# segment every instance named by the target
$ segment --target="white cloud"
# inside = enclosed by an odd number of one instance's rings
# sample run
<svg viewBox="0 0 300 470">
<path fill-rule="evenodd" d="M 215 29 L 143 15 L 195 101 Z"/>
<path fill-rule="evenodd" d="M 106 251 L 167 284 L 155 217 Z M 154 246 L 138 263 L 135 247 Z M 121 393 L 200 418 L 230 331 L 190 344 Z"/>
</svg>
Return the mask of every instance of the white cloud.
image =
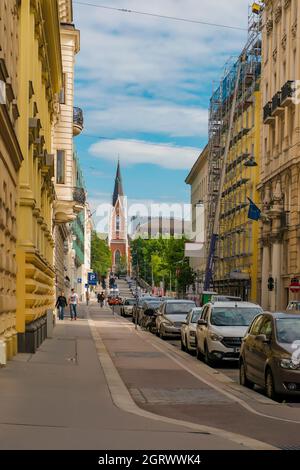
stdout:
<svg viewBox="0 0 300 470">
<path fill-rule="evenodd" d="M 194 163 L 199 153 L 198 149 L 190 147 L 180 147 L 170 144 L 155 144 L 144 141 L 132 140 L 119 139 L 115 140 L 108 140 L 97 142 L 90 147 L 89 151 L 93 156 L 103 158 L 107 160 L 115 162 L 116 158 L 116 155 L 121 154 L 122 163 L 133 164 L 142 164 L 144 163 L 158 165 L 165 168 L 172 169 L 189 169 Z"/>
<path fill-rule="evenodd" d="M 81 51 L 77 59 L 77 77 L 78 81 L 76 99 L 85 111 L 86 131 L 100 134 L 136 136 L 140 133 L 162 135 L 168 135 L 175 140 L 179 136 L 204 137 L 207 133 L 207 98 L 202 96 L 211 90 L 212 81 L 220 78 L 224 63 L 230 55 L 238 53 L 246 38 L 246 34 L 240 31 L 230 30 L 128 14 L 81 6 L 74 4 L 76 25 L 81 31 Z M 150 5 L 147 0 L 110 0 L 109 6 L 156 12 L 166 15 L 187 17 L 242 27 L 247 27 L 247 14 L 248 0 L 231 0 L 230 4 L 216 0 L 152 0 Z"/>
</svg>

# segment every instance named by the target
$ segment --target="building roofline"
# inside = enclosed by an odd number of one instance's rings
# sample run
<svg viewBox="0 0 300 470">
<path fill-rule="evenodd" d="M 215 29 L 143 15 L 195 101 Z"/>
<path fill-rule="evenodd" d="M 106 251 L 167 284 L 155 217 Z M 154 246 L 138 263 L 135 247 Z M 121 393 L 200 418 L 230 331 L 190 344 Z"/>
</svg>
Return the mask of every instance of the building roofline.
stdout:
<svg viewBox="0 0 300 470">
<path fill-rule="evenodd" d="M 206 145 L 202 151 L 194 164 L 185 180 L 186 185 L 187 184 L 191 184 L 194 176 L 195 176 L 195 172 L 196 172 L 199 166 L 202 162 L 204 158 L 204 156 L 206 156 L 208 152 L 208 144 L 206 144 Z"/>
</svg>

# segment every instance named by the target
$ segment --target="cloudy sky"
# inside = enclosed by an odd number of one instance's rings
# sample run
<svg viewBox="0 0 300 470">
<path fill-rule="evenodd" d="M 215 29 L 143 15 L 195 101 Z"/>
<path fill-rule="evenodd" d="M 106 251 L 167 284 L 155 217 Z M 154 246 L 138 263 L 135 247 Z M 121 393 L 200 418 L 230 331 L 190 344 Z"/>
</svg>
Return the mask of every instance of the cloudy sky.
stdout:
<svg viewBox="0 0 300 470">
<path fill-rule="evenodd" d="M 107 0 L 74 0 L 74 20 L 81 33 L 81 51 L 77 57 L 75 104 L 83 108 L 85 115 L 85 130 L 76 142 L 92 205 L 110 201 L 118 154 L 120 158 L 124 185 L 129 199 L 138 201 L 189 202 L 189 189 L 184 182 L 185 178 L 207 139 L 207 122 L 209 98 L 213 88 L 221 76 L 225 64 L 230 57 L 237 55 L 246 39 L 248 0 L 233 0 L 226 2 L 218 0 Z M 107 10 L 82 4 L 88 3 L 219 23 L 240 28 L 236 30 Z"/>
</svg>

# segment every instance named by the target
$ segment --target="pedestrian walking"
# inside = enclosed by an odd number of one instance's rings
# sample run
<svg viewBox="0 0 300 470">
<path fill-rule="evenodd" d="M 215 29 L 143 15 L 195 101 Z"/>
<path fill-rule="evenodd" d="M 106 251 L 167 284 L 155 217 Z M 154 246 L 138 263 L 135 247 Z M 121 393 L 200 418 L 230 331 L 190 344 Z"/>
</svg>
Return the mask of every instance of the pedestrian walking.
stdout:
<svg viewBox="0 0 300 470">
<path fill-rule="evenodd" d="M 70 294 L 69 300 L 70 312 L 71 320 L 77 320 L 77 307 L 79 300 L 78 294 L 72 288 L 71 292 L 71 296 Z"/>
<path fill-rule="evenodd" d="M 61 294 L 58 296 L 55 307 L 58 309 L 59 319 L 60 320 L 64 320 L 64 310 L 67 306 L 67 300 L 64 294 L 64 291 L 61 291 Z"/>
<path fill-rule="evenodd" d="M 86 298 L 86 305 L 88 306 L 89 305 L 90 295 L 88 290 L 87 289 L 85 294 Z"/>
<path fill-rule="evenodd" d="M 100 304 L 100 306 L 102 309 L 104 304 L 105 298 L 104 292 L 101 292 L 101 294 L 98 294 L 98 301 Z"/>
</svg>

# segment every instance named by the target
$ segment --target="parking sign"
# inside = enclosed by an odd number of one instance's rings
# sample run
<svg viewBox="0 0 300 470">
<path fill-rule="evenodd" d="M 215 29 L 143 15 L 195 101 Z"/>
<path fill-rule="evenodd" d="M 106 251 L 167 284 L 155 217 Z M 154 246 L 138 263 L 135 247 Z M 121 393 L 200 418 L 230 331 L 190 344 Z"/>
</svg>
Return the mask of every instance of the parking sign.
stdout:
<svg viewBox="0 0 300 470">
<path fill-rule="evenodd" d="M 95 273 L 88 273 L 88 283 L 89 285 L 93 285 L 96 286 L 97 284 L 97 274 Z"/>
</svg>

